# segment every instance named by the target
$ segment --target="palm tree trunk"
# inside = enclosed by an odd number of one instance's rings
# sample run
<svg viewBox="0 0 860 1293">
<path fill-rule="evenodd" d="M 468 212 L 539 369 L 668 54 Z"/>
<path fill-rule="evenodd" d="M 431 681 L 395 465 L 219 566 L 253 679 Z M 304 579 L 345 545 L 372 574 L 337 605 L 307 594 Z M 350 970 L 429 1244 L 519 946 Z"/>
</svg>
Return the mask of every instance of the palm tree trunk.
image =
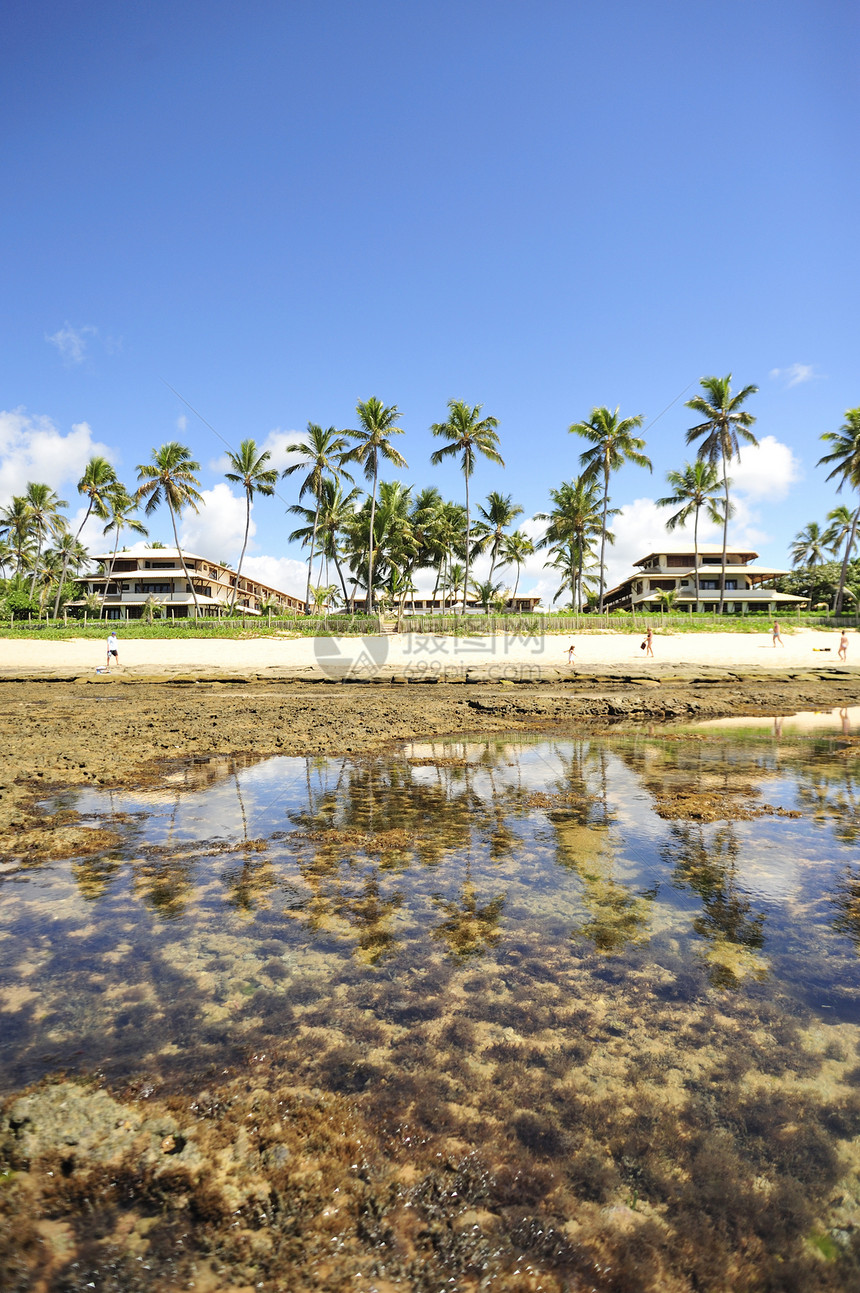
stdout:
<svg viewBox="0 0 860 1293">
<path fill-rule="evenodd" d="M 514 589 L 511 600 L 512 606 L 513 611 L 515 608 L 516 597 L 518 589 L 518 585 L 521 571 L 521 562 L 516 563 L 517 572 Z"/>
<path fill-rule="evenodd" d="M 29 597 L 31 601 L 34 595 L 35 586 L 37 579 L 40 559 L 41 555 L 42 537 L 40 535 L 36 553 L 34 560 L 33 575 L 30 588 Z"/>
<path fill-rule="evenodd" d="M 314 555 L 316 540 L 320 503 L 318 498 L 317 501 L 308 564 L 308 573 L 306 595 L 306 614 L 310 614 L 310 597 L 312 577 L 312 566 Z"/>
<path fill-rule="evenodd" d="M 699 507 L 697 505 L 694 515 L 694 561 L 695 565 L 694 576 L 695 598 L 695 608 L 697 611 L 700 597 L 699 572 L 699 557 L 697 536 L 698 526 Z"/>
<path fill-rule="evenodd" d="M 854 514 L 850 531 L 847 539 L 842 563 L 836 600 L 833 613 L 838 615 L 841 611 L 848 566 L 851 551 L 853 547 L 860 518 L 860 506 Z"/>
<path fill-rule="evenodd" d="M 606 534 L 606 525 L 608 505 L 608 495 L 609 473 L 606 469 L 604 473 L 605 479 L 605 484 L 603 506 L 601 542 L 600 561 L 600 580 L 599 603 L 599 613 L 602 614 L 604 609 L 604 594 L 605 584 L 604 561 Z"/>
<path fill-rule="evenodd" d="M 470 507 L 469 484 L 469 468 L 472 464 L 468 458 L 464 464 L 466 503 L 466 525 L 465 548 L 465 575 L 463 589 L 463 613 L 464 618 L 466 613 L 466 603 L 468 592 L 470 568 Z"/>
<path fill-rule="evenodd" d="M 62 589 L 67 571 L 69 558 L 69 551 L 64 552 L 62 568 L 55 601 L 53 615 L 54 620 L 58 617 L 59 605 Z M 76 544 L 84 526 L 91 512 L 93 504 L 93 500 L 91 499 L 85 516 L 75 536 L 75 542 Z"/>
<path fill-rule="evenodd" d="M 724 451 L 722 456 L 723 468 L 723 477 L 725 500 L 723 530 L 722 559 L 720 590 L 719 614 L 724 615 L 725 592 L 726 555 L 727 549 L 727 531 L 729 515 L 729 493 L 727 473 L 727 463 Z"/>
<path fill-rule="evenodd" d="M 193 582 L 190 578 L 182 551 L 179 542 L 174 511 L 170 502 L 169 496 L 167 499 L 177 551 L 180 557 L 181 564 L 186 578 L 186 583 L 190 586 L 195 607 L 196 616 L 199 618 L 199 605 L 195 588 Z"/>
<path fill-rule="evenodd" d="M 120 527 L 117 525 L 116 532 L 115 544 L 105 582 L 99 613 L 99 620 L 103 618 L 108 586 L 112 576 L 114 567 L 120 534 Z"/>
<path fill-rule="evenodd" d="M 250 505 L 251 499 L 250 492 L 246 489 L 246 521 L 243 545 L 241 552 L 237 573 L 234 581 L 233 592 L 230 605 L 231 612 L 235 605 L 248 538 L 250 518 Z"/>
<path fill-rule="evenodd" d="M 334 560 L 338 576 L 340 579 L 344 597 L 344 606 L 347 611 L 349 610 L 349 598 L 343 574 L 337 553 L 336 547 L 335 547 L 333 559 Z"/>
<path fill-rule="evenodd" d="M 374 470 L 373 485 L 371 505 L 368 562 L 368 581 L 366 609 L 368 615 L 373 614 L 373 567 L 374 545 L 374 534 L 376 503 L 377 477 L 376 464 Z"/>
</svg>

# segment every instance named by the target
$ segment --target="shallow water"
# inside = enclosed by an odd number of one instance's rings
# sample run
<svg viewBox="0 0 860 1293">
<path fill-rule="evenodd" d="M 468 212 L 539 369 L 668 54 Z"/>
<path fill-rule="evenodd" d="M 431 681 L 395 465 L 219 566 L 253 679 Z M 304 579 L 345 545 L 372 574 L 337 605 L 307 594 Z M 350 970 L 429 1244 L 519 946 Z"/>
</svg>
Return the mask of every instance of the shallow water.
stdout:
<svg viewBox="0 0 860 1293">
<path fill-rule="evenodd" d="M 370 1116 L 404 1142 L 442 1135 L 464 1155 L 488 1148 L 563 1172 L 562 1215 L 588 1203 L 680 1228 L 704 1209 L 718 1215 L 727 1255 L 748 1223 L 765 1250 L 781 1225 L 805 1233 L 828 1204 L 830 1229 L 846 1252 L 860 1228 L 858 1045 L 860 1041 L 860 748 L 843 725 L 834 731 L 720 733 L 654 731 L 608 737 L 504 737 L 410 745 L 395 756 L 193 763 L 156 794 L 82 790 L 45 806 L 78 813 L 85 824 L 117 833 L 120 845 L 98 855 L 6 868 L 0 878 L 0 1088 L 7 1092 L 55 1071 L 95 1073 L 138 1090 L 196 1090 L 272 1056 L 298 1080 L 365 1101 Z M 711 1277 L 687 1252 L 686 1276 L 707 1288 Z M 730 1257 L 704 1248 L 725 1276 Z M 555 1175 L 537 1193 L 562 1189 Z"/>
</svg>

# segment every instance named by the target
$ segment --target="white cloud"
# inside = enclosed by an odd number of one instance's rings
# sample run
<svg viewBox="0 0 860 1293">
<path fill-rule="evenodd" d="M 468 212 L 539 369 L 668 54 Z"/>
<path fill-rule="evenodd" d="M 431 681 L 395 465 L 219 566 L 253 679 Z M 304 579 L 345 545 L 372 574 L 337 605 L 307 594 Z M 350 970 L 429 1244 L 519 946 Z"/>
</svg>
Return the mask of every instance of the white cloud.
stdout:
<svg viewBox="0 0 860 1293">
<path fill-rule="evenodd" d="M 58 492 L 69 497 L 87 462 L 93 455 L 100 455 L 115 463 L 118 454 L 111 447 L 94 439 L 91 429 L 86 422 L 74 424 L 70 432 L 64 435 L 48 417 L 33 416 L 20 409 L 0 412 L 0 504 L 7 504 L 13 494 L 23 493 L 29 481 L 45 482 Z"/>
<path fill-rule="evenodd" d="M 176 428 L 179 433 L 184 433 L 187 427 L 188 423 L 187 415 L 181 413 L 176 419 Z"/>
<path fill-rule="evenodd" d="M 770 371 L 769 375 L 772 380 L 782 380 L 788 388 L 816 379 L 820 376 L 815 371 L 813 365 L 794 363 L 785 368 L 774 368 Z"/>
<path fill-rule="evenodd" d="M 299 597 L 304 598 L 307 580 L 307 564 L 293 558 L 256 555 L 246 557 L 243 567 L 243 572 L 277 590 Z"/>
<path fill-rule="evenodd" d="M 69 367 L 78 365 L 84 362 L 89 338 L 97 335 L 97 328 L 90 325 L 75 328 L 67 321 L 55 334 L 47 335 L 45 339 L 56 347 L 64 363 Z"/>
<path fill-rule="evenodd" d="M 210 490 L 202 490 L 203 502 L 196 513 L 190 510 L 183 512 L 180 525 L 180 542 L 184 548 L 217 561 L 228 560 L 236 566 L 244 535 L 246 505 L 244 495 L 234 495 L 226 482 L 219 482 Z M 256 529 L 252 508 L 249 541 L 253 538 Z"/>
<path fill-rule="evenodd" d="M 763 437 L 756 446 L 743 447 L 739 458 L 729 465 L 729 475 L 733 485 L 732 495 L 737 491 L 749 497 L 775 502 L 784 498 L 790 486 L 800 478 L 800 465 L 789 447 L 769 434 Z"/>
<path fill-rule="evenodd" d="M 276 428 L 268 433 L 260 448 L 271 453 L 271 458 L 267 466 L 277 469 L 281 473 L 288 466 L 301 461 L 301 455 L 287 453 L 287 446 L 296 443 L 305 443 L 307 438 L 306 432 L 302 431 L 283 430 Z"/>
</svg>

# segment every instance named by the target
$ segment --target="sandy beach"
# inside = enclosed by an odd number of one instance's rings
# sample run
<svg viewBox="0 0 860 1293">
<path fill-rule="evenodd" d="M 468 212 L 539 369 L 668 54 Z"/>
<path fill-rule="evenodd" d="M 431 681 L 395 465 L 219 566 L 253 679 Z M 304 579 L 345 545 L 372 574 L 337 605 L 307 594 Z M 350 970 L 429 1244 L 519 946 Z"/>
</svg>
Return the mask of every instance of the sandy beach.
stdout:
<svg viewBox="0 0 860 1293">
<path fill-rule="evenodd" d="M 783 630 L 783 646 L 773 646 L 769 626 L 761 633 L 655 633 L 652 660 L 641 647 L 642 637 L 628 633 L 594 632 L 526 638 L 516 635 L 480 636 L 461 638 L 406 634 L 378 637 L 332 637 L 326 638 L 250 637 L 237 640 L 192 638 L 159 640 L 120 633 L 120 674 L 142 674 L 203 671 L 207 673 L 268 671 L 336 677 L 352 674 L 398 674 L 413 678 L 453 675 L 477 669 L 491 677 L 529 676 L 553 669 L 566 676 L 577 670 L 651 668 L 660 666 L 793 671 L 833 666 L 848 670 L 860 667 L 860 638 L 855 630 L 849 630 L 848 663 L 844 665 L 838 660 L 839 631 L 803 628 Z M 105 648 L 92 639 L 57 641 L 0 639 L 0 673 L 37 676 L 47 672 L 94 672 L 105 665 Z M 575 645 L 574 667 L 569 670 L 567 647 Z"/>
</svg>

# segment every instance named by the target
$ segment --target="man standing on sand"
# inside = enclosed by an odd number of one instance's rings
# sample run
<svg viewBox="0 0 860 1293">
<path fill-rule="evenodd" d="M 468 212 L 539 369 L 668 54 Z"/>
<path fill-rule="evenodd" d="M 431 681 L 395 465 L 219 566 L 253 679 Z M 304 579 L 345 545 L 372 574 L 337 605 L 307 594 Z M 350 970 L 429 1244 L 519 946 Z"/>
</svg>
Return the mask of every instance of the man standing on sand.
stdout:
<svg viewBox="0 0 860 1293">
<path fill-rule="evenodd" d="M 842 629 L 838 651 L 838 657 L 842 662 L 847 662 L 848 637 L 846 630 Z"/>
<path fill-rule="evenodd" d="M 773 621 L 772 634 L 772 644 L 775 649 L 777 643 L 784 648 L 784 644 L 781 638 L 778 621 Z"/>
<path fill-rule="evenodd" d="M 107 670 L 110 671 L 111 661 L 112 656 L 117 666 L 119 665 L 118 652 L 118 638 L 115 631 L 112 631 L 107 641 Z"/>
</svg>

